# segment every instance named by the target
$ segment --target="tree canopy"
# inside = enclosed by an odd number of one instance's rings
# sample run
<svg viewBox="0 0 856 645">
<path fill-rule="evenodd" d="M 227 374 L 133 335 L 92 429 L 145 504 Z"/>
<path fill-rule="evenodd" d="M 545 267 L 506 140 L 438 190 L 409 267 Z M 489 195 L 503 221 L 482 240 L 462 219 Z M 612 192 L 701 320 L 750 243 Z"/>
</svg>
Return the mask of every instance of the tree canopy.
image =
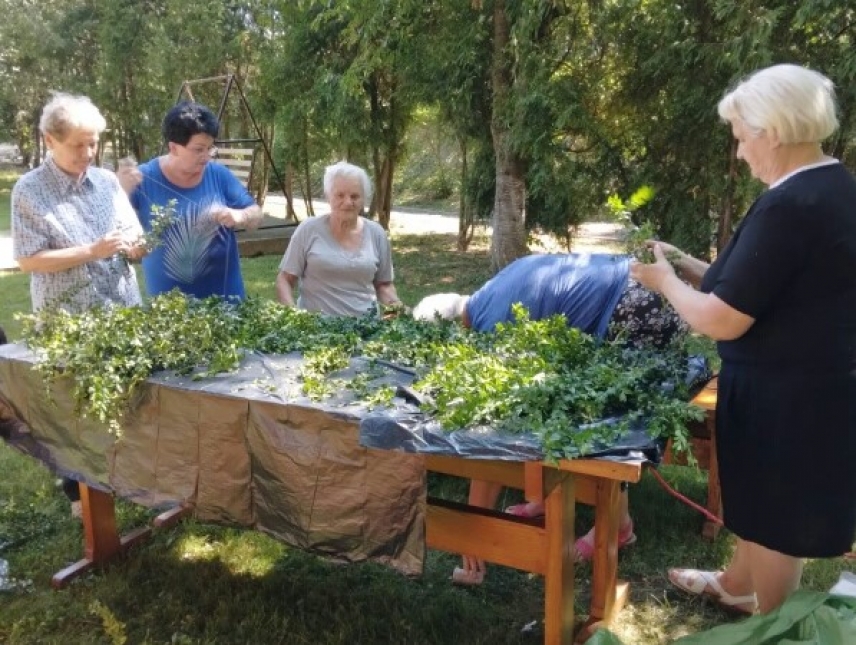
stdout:
<svg viewBox="0 0 856 645">
<path fill-rule="evenodd" d="M 729 86 L 753 70 L 777 62 L 794 62 L 816 68 L 836 82 L 842 128 L 828 144 L 828 151 L 856 168 L 856 6 L 834 0 L 762 0 L 750 3 L 733 0 L 608 0 L 597 3 L 573 0 L 245 0 L 0 0 L 5 19 L 0 24 L 0 133 L 17 142 L 29 163 L 39 163 L 37 126 L 40 109 L 54 89 L 88 94 L 109 118 L 106 139 L 114 156 L 152 157 L 160 150 L 159 123 L 184 80 L 236 75 L 258 117 L 275 133 L 276 164 L 289 168 L 294 187 L 308 197 L 317 191 L 321 165 L 345 157 L 369 169 L 377 188 L 369 213 L 387 226 L 396 183 L 426 114 L 432 115 L 437 131 L 455 145 L 438 163 L 460 199 L 462 249 L 472 221 L 490 219 L 494 228 L 492 260 L 497 269 L 527 251 L 527 233 L 538 226 L 569 240 L 577 223 L 603 215 L 610 196 L 623 200 L 644 186 L 652 197 L 632 214 L 635 220 L 651 222 L 660 236 L 701 254 L 722 243 L 758 188 L 741 169 L 728 130 L 717 119 L 715 104 Z M 216 84 L 196 98 L 216 106 L 221 99 Z M 247 129 L 246 118 L 229 127 Z"/>
</svg>

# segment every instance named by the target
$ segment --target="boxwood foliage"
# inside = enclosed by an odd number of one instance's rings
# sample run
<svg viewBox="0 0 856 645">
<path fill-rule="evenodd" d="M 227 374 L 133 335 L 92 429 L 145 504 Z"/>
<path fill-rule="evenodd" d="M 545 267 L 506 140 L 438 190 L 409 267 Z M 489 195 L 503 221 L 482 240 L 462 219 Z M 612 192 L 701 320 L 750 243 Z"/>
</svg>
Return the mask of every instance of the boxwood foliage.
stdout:
<svg viewBox="0 0 856 645">
<path fill-rule="evenodd" d="M 101 421 L 117 434 L 136 388 L 152 374 L 164 369 L 201 378 L 236 368 L 247 351 L 269 354 L 302 353 L 305 360 L 301 373 L 303 393 L 314 399 L 327 399 L 338 387 L 348 387 L 369 406 L 388 404 L 394 392 L 371 387 L 370 378 L 334 379 L 335 374 L 357 356 L 404 367 L 414 373 L 413 389 L 424 397 L 423 409 L 449 431 L 487 425 L 510 432 L 530 432 L 540 438 L 548 460 L 586 455 L 596 443 L 610 443 L 629 423 L 643 418 L 651 436 L 672 437 L 679 448 L 687 443 L 686 422 L 700 418 L 701 410 L 689 404 L 686 384 L 687 356 L 681 343 L 658 351 L 630 347 L 619 340 L 601 342 L 567 325 L 561 316 L 532 321 L 523 307 L 516 307 L 513 321 L 498 326 L 494 333 L 477 333 L 447 321 L 421 322 L 400 311 L 384 317 L 335 318 L 295 309 L 258 297 L 231 303 L 218 298 L 190 299 L 176 291 L 153 298 L 143 307 L 101 307 L 76 316 L 57 309 L 22 315 L 24 343 L 36 354 L 48 395 L 57 376 L 70 375 L 78 413 Z M 617 415 L 622 422 L 612 424 L 594 423 Z"/>
</svg>

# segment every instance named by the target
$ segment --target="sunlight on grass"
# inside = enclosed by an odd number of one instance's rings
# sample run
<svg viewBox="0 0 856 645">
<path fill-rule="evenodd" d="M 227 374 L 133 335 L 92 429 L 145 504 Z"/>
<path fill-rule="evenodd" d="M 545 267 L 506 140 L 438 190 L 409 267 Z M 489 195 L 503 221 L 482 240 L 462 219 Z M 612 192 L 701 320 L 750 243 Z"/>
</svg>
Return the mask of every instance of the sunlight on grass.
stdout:
<svg viewBox="0 0 856 645">
<path fill-rule="evenodd" d="M 4 296 L 0 300 L 0 324 L 6 332 L 10 341 L 20 338 L 21 324 L 15 318 L 15 313 L 30 313 L 31 303 L 29 285 L 29 276 L 18 272 L 14 273 L 6 272 L 0 274 L 0 290 Z"/>
<path fill-rule="evenodd" d="M 12 187 L 20 175 L 19 172 L 12 170 L 0 170 L 0 232 L 8 232 L 11 228 L 11 209 L 10 205 L 11 191 Z"/>
<path fill-rule="evenodd" d="M 269 574 L 283 557 L 288 548 L 283 544 L 261 534 L 241 531 L 233 534 L 231 539 L 221 545 L 220 558 L 230 571 L 236 574 L 244 574 L 259 578 Z"/>
<path fill-rule="evenodd" d="M 177 546 L 182 560 L 189 561 L 209 561 L 217 559 L 219 551 L 217 545 L 210 542 L 207 536 L 191 535 L 184 538 Z"/>
<path fill-rule="evenodd" d="M 203 532 L 195 532 L 186 535 L 176 542 L 174 547 L 179 558 L 186 562 L 219 562 L 233 575 L 246 575 L 259 578 L 269 575 L 287 550 L 286 546 L 262 534 L 254 533 L 238 529 L 221 529 L 215 537 L 204 532 L 204 525 L 190 522 Z"/>
</svg>

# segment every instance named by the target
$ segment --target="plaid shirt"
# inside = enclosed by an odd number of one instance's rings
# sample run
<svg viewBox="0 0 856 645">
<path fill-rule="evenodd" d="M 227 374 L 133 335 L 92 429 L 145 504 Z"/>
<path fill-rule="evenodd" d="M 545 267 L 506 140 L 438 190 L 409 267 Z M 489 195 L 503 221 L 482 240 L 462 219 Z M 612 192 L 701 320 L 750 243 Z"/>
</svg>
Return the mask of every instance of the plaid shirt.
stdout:
<svg viewBox="0 0 856 645">
<path fill-rule="evenodd" d="M 76 247 L 91 244 L 113 230 L 119 230 L 131 236 L 142 235 L 142 230 L 127 196 L 113 173 L 99 168 L 90 167 L 80 181 L 72 179 L 58 168 L 50 156 L 42 165 L 21 177 L 12 190 L 12 217 L 13 251 L 15 259 L 32 256 L 42 251 Z M 74 313 L 109 304 L 134 305 L 142 304 L 135 272 L 124 258 L 114 256 L 106 259 L 94 260 L 63 271 L 48 273 L 32 272 L 30 285 L 33 311 L 53 305 Z"/>
</svg>

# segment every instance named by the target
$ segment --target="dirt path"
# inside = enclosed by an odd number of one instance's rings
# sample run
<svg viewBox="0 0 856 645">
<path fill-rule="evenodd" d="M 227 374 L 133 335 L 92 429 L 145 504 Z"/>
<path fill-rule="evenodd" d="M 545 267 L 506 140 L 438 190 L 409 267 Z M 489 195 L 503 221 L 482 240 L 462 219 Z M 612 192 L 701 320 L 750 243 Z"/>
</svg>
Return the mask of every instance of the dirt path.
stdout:
<svg viewBox="0 0 856 645">
<path fill-rule="evenodd" d="M 456 234 L 458 230 L 458 216 L 453 214 L 404 209 L 396 209 L 391 212 L 390 231 L 393 235 L 397 233 L 415 235 L 436 233 L 441 234 Z M 620 238 L 621 226 L 608 222 L 593 222 L 581 224 L 573 243 L 573 250 L 579 252 L 617 252 L 621 251 Z M 266 216 L 277 219 L 285 219 L 285 199 L 277 195 L 268 195 L 263 206 Z M 541 249 L 532 249 L 552 252 L 563 252 L 567 250 L 553 242 L 541 237 Z M 329 209 L 325 202 L 316 200 L 312 203 L 316 215 L 326 213 Z M 295 200 L 295 208 L 301 218 L 306 214 L 302 200 Z M 485 227 L 485 233 L 490 234 L 490 227 Z"/>
</svg>

